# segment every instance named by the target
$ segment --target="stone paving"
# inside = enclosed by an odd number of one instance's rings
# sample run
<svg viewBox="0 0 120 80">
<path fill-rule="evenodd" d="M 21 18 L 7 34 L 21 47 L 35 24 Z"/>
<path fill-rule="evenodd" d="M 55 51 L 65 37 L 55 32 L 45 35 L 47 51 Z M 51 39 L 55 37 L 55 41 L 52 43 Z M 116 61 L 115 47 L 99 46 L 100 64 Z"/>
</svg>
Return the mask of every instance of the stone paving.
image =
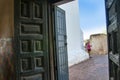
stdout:
<svg viewBox="0 0 120 80">
<path fill-rule="evenodd" d="M 92 59 L 91 57 L 90 59 L 83 62 L 75 65 L 69 68 L 69 80 L 109 80 L 108 73 L 108 61 L 107 57 L 109 56 L 105 55 L 92 55 Z"/>
</svg>

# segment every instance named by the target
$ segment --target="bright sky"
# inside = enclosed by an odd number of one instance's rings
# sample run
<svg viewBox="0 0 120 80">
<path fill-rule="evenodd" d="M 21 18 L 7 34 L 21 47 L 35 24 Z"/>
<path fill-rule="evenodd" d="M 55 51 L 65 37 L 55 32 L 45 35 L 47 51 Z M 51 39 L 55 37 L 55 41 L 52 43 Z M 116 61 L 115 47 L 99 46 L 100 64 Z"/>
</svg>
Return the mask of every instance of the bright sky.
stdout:
<svg viewBox="0 0 120 80">
<path fill-rule="evenodd" d="M 80 8 L 80 26 L 83 31 L 84 35 L 84 39 L 90 38 L 89 37 L 89 35 L 92 34 L 97 33 L 101 33 L 105 31 L 106 30 L 106 26 L 105 13 L 104 0 L 79 0 Z"/>
</svg>

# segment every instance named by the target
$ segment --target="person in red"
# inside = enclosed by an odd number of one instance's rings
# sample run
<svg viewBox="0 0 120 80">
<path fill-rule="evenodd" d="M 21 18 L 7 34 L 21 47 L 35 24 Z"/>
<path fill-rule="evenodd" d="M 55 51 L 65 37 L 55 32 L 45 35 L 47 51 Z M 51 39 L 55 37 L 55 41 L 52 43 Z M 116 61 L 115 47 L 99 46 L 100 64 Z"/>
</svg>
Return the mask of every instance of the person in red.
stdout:
<svg viewBox="0 0 120 80">
<path fill-rule="evenodd" d="M 89 54 L 90 59 L 91 58 L 90 53 L 91 51 L 91 47 L 90 42 L 89 40 L 86 44 L 86 49 Z"/>
</svg>

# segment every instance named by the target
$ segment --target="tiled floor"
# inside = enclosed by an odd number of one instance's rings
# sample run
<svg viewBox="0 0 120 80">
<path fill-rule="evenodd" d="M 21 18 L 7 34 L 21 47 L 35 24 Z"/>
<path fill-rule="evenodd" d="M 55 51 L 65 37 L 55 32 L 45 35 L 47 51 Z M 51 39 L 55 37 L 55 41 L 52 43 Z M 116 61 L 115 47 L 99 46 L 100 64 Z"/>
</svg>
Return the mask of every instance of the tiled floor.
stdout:
<svg viewBox="0 0 120 80">
<path fill-rule="evenodd" d="M 75 65 L 71 67 L 70 66 L 69 73 L 69 80 L 109 80 L 108 77 L 108 61 L 107 57 L 109 56 L 105 55 L 92 55 L 92 59 L 91 57 L 90 59 L 79 64 Z"/>
</svg>

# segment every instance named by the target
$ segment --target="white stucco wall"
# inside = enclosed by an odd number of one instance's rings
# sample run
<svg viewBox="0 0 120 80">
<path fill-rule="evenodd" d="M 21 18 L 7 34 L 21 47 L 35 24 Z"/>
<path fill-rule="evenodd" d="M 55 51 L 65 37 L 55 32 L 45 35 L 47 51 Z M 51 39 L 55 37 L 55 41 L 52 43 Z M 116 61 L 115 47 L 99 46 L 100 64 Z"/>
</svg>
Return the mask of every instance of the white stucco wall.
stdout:
<svg viewBox="0 0 120 80">
<path fill-rule="evenodd" d="M 68 50 L 68 56 L 69 66 L 71 66 L 85 60 L 89 58 L 88 52 L 87 54 L 85 51 L 83 45 L 83 33 L 81 29 L 80 30 L 80 26 L 79 22 L 80 24 L 79 9 L 78 0 L 76 0 L 71 2 L 58 6 L 61 8 L 64 10 L 65 10 L 66 14 L 66 20 L 67 34 Z"/>
</svg>

